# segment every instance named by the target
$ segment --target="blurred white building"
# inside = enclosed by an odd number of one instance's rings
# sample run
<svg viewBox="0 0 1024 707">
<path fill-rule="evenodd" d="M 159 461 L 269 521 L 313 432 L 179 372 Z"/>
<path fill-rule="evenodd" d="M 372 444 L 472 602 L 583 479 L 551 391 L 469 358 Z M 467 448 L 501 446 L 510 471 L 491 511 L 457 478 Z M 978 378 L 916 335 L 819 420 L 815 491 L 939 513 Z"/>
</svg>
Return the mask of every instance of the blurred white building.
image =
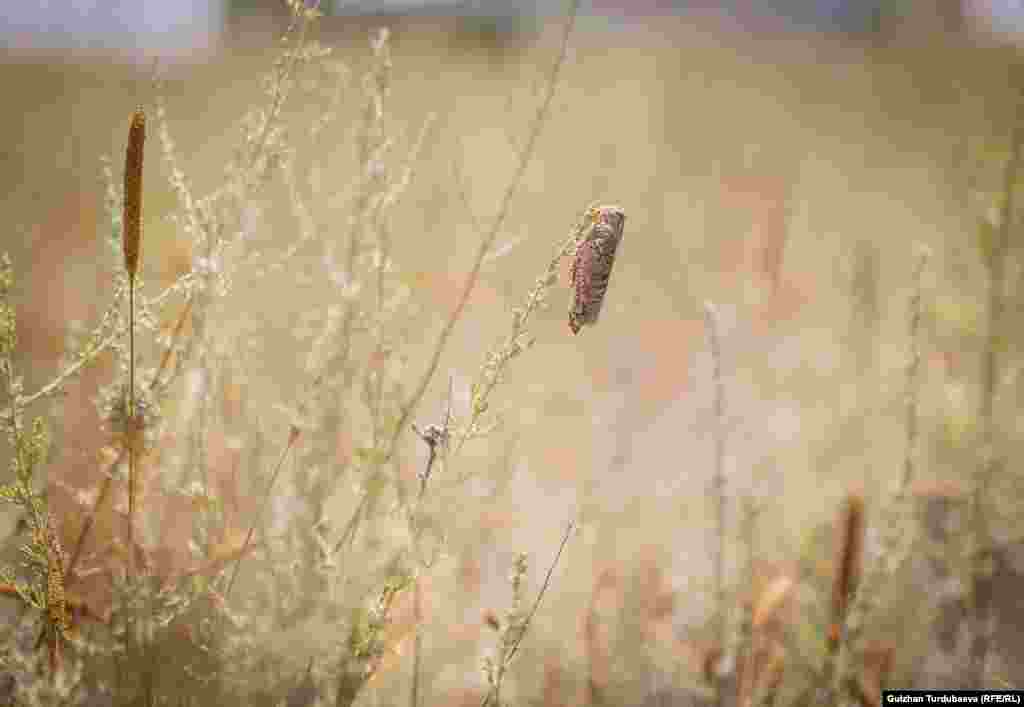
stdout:
<svg viewBox="0 0 1024 707">
<path fill-rule="evenodd" d="M 1019 0 L 965 0 L 965 13 L 974 26 L 978 29 L 1020 44 L 1024 39 L 1024 3 Z"/>
<path fill-rule="evenodd" d="M 220 0 L 34 0 L 30 2 L 4 0 L 0 20 L 0 47 L 11 50 L 27 50 L 98 53 L 121 55 L 133 61 L 147 62 L 155 58 L 201 60 L 206 53 L 217 46 L 224 26 L 224 3 Z"/>
<path fill-rule="evenodd" d="M 28 2 L 5 0 L 0 19 L 0 47 L 8 49 L 114 53 L 142 63 L 153 59 L 202 61 L 208 53 L 219 46 L 234 21 L 283 11 L 283 0 L 35 0 Z M 885 30 L 895 24 L 924 30 L 936 25 L 936 20 L 947 29 L 976 31 L 1004 42 L 1024 40 L 1024 4 L 1019 0 L 588 0 L 582 3 L 580 14 L 627 20 L 626 26 L 665 14 L 713 13 L 734 17 L 749 30 L 788 27 L 815 31 L 868 33 Z M 568 0 L 322 0 L 321 5 L 326 14 L 345 16 L 438 16 L 475 19 L 493 18 L 501 31 L 513 32 L 529 24 L 512 21 L 561 14 Z"/>
</svg>

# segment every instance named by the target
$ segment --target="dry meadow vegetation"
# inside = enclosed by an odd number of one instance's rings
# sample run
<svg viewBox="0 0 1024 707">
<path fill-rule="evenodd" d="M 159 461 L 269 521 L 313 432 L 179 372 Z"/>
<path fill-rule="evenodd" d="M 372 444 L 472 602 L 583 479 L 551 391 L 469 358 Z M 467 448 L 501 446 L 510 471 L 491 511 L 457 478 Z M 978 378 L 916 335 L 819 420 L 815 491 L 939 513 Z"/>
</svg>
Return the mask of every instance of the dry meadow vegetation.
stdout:
<svg viewBox="0 0 1024 707">
<path fill-rule="evenodd" d="M 5 92 L 0 283 L 0 414 L 6 432 L 0 625 L 0 702 L 13 705 L 818 705 L 878 705 L 882 687 L 1024 687 L 1024 538 L 1021 533 L 1022 325 L 1021 60 L 1014 49 L 932 33 L 887 41 L 777 33 L 753 36 L 693 17 L 613 29 L 593 17 L 546 18 L 524 35 L 460 32 L 408 21 L 383 30 L 320 17 L 295 0 L 279 40 L 243 43 L 196 63 L 142 68 L 95 57 L 6 56 L 0 65 Z M 627 219 L 600 322 L 571 335 L 567 265 L 598 204 L 621 204 Z"/>
</svg>

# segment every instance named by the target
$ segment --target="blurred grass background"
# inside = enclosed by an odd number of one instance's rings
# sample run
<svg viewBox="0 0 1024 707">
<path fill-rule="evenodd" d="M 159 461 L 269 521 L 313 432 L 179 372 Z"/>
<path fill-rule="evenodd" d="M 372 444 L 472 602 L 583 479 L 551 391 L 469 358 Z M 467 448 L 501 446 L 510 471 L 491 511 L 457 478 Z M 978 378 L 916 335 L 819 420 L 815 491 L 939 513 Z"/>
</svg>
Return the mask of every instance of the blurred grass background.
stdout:
<svg viewBox="0 0 1024 707">
<path fill-rule="evenodd" d="M 727 467 L 731 494 L 750 489 L 763 501 L 757 552 L 765 562 L 793 561 L 815 527 L 830 523 L 846 490 L 857 487 L 876 501 L 903 457 L 902 384 L 913 243 L 922 241 L 935 253 L 925 284 L 924 301 L 936 304 L 926 323 L 923 477 L 956 478 L 961 471 L 942 440 L 949 418 L 971 408 L 950 398 L 949 382 L 972 376 L 975 355 L 961 334 L 983 302 L 984 284 L 973 238 L 979 210 L 970 189 L 998 182 L 1001 164 L 976 158 L 1004 150 L 1012 115 L 1009 74 L 1018 51 L 939 32 L 908 33 L 895 40 L 789 31 L 747 32 L 707 15 L 640 20 L 624 28 L 583 17 L 548 120 L 499 242 L 511 246 L 488 266 L 419 417 L 441 416 L 448 370 L 463 387 L 582 208 L 594 200 L 622 204 L 627 212 L 625 236 L 600 325 L 572 338 L 565 324 L 568 290 L 560 287 L 535 329 L 538 344 L 516 364 L 495 399 L 506 422 L 489 441 L 476 443 L 461 466 L 508 465 L 511 485 L 492 508 L 452 507 L 453 553 L 467 558 L 436 578 L 435 642 L 487 606 L 502 606 L 513 552 L 530 552 L 532 581 L 538 584 L 564 524 L 580 503 L 587 519 L 524 646 L 523 672 L 540 671 L 548 655 L 579 658 L 577 617 L 601 566 L 656 565 L 677 597 L 670 620 L 676 635 L 708 613 L 712 383 L 700 305 L 711 299 L 723 314 L 729 436 Z M 0 81 L 8 104 L 0 114 L 0 208 L 5 216 L 0 249 L 11 253 L 20 282 L 21 350 L 29 388 L 53 374 L 70 320 L 93 321 L 105 303 L 102 244 L 106 228 L 99 156 L 120 154 L 128 114 L 137 104 L 152 105 L 155 90 L 150 69 L 97 56 L 9 52 L 0 58 Z M 521 36 L 466 34 L 423 19 L 393 24 L 394 75 L 389 110 L 397 129 L 411 139 L 431 112 L 437 115 L 408 196 L 394 215 L 395 250 L 425 324 L 407 358 L 408 376 L 420 375 L 434 332 L 451 308 L 478 241 L 478 223 L 491 221 L 556 47 L 557 22 Z M 170 123 L 193 188 L 201 194 L 219 185 L 241 108 L 259 101 L 259 80 L 273 56 L 268 42 L 244 34 L 205 60 L 160 67 Z M 147 164 L 143 273 L 152 286 L 168 283 L 190 263 L 189 245 L 167 217 L 175 201 L 154 148 Z M 242 348 L 247 327 L 293 328 L 304 304 L 331 293 L 276 280 L 256 288 L 236 287 L 223 311 Z M 266 427 L 283 430 L 284 419 L 272 406 L 301 381 L 301 356 L 292 345 L 249 352 L 246 372 L 254 395 L 266 401 Z M 88 399 L 97 377 L 72 386 L 83 398 L 62 421 L 65 442 L 50 474 L 90 461 Z M 358 76 L 366 62 L 369 20 L 326 19 L 321 37 Z M 484 587 L 480 607 L 444 604 L 474 572 Z M 352 179 L 339 158 L 320 178 L 341 188 Z M 319 108 L 309 104 L 289 116 L 297 134 Z M 418 469 L 423 452 L 410 434 L 408 465 Z M 352 150 L 341 133 L 322 158 Z M 440 684 L 465 680 L 438 667 Z M 279 238 L 295 238 L 282 216 Z M 270 195 L 268 219 L 283 202 Z M 340 108 L 356 116 L 358 98 Z"/>
</svg>

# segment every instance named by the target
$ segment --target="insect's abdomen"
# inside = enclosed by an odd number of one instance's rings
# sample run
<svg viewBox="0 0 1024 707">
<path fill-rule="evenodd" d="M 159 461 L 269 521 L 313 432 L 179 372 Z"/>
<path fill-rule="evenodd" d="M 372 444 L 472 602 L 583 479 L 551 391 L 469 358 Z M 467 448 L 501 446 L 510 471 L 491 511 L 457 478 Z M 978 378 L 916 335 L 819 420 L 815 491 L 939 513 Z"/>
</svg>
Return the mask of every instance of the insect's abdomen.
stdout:
<svg viewBox="0 0 1024 707">
<path fill-rule="evenodd" d="M 594 217 L 595 222 L 590 232 L 577 248 L 571 270 L 571 279 L 574 292 L 569 314 L 569 327 L 575 335 L 585 325 L 592 325 L 597 322 L 607 290 L 617 248 L 622 237 L 625 213 L 618 207 L 599 207 Z"/>
</svg>

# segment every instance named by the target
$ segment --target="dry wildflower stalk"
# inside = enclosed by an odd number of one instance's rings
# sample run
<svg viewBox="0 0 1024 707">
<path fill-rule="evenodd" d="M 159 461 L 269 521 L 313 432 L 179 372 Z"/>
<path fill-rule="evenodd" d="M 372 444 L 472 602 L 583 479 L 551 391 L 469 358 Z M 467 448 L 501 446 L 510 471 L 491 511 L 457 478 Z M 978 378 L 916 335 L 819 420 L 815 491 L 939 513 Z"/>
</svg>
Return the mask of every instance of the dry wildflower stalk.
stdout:
<svg viewBox="0 0 1024 707">
<path fill-rule="evenodd" d="M 133 569 L 133 540 L 135 516 L 136 472 L 136 445 L 138 433 L 135 406 L 134 376 L 135 320 L 134 307 L 136 280 L 140 253 L 141 239 L 142 176 L 145 135 L 145 114 L 140 107 L 133 115 L 130 127 L 126 155 L 124 177 L 123 234 L 122 238 L 125 266 L 129 279 L 129 384 L 126 420 L 127 424 L 126 437 L 128 448 L 129 474 L 129 517 L 128 524 L 129 570 Z"/>
<path fill-rule="evenodd" d="M 549 292 L 558 283 L 558 273 L 562 259 L 572 255 L 586 236 L 597 208 L 591 205 L 572 228 L 569 235 L 548 263 L 542 275 L 537 278 L 523 305 L 512 310 L 512 331 L 492 349 L 488 353 L 480 372 L 471 387 L 471 400 L 468 418 L 452 444 L 452 453 L 457 455 L 468 440 L 480 435 L 480 418 L 489 408 L 489 397 L 503 378 L 504 372 L 511 361 L 532 345 L 534 340 L 529 334 L 528 327 L 534 315 L 543 307 Z"/>
<path fill-rule="evenodd" d="M 719 316 L 715 307 L 711 302 L 704 302 L 704 313 L 713 366 L 714 404 L 714 465 L 712 483 L 712 494 L 715 507 L 716 529 L 716 545 L 714 559 L 714 585 L 716 612 L 715 635 L 718 644 L 724 648 L 727 644 L 726 635 L 726 617 L 725 564 L 725 545 L 726 539 L 725 516 L 726 507 L 724 462 L 725 454 L 724 387 L 722 375 L 722 358 Z M 716 704 L 721 705 L 724 697 L 721 688 L 721 677 L 716 667 L 714 684 L 716 692 Z"/>
<path fill-rule="evenodd" d="M 279 457 L 264 494 L 259 514 L 251 523 L 226 588 L 223 594 L 224 600 L 228 598 L 237 578 L 241 563 L 250 548 L 255 531 L 257 520 L 265 515 L 273 487 L 282 469 L 288 454 L 298 441 L 301 435 L 301 430 L 293 424 L 289 430 L 289 434 L 286 446 Z"/>
<path fill-rule="evenodd" d="M 568 523 L 555 556 L 548 569 L 539 591 L 529 611 L 524 615 L 517 617 L 518 605 L 510 614 L 507 622 L 502 625 L 497 660 L 485 660 L 485 669 L 490 687 L 480 703 L 480 707 L 501 704 L 501 694 L 502 682 L 507 670 L 518 650 L 550 584 L 554 570 L 558 563 L 568 541 L 576 527 L 576 522 L 574 518 Z M 526 572 L 525 557 L 521 555 L 516 563 L 516 569 L 512 576 L 514 602 L 518 602 L 521 593 L 522 579 Z"/>
<path fill-rule="evenodd" d="M 570 0 L 558 57 L 553 65 L 547 82 L 545 95 L 534 116 L 523 149 L 519 152 L 517 167 L 502 197 L 497 214 L 489 230 L 483 234 L 470 271 L 465 280 L 457 302 L 436 340 L 427 368 L 408 400 L 403 406 L 389 446 L 392 450 L 426 392 L 427 388 L 435 373 L 446 345 L 477 283 L 485 259 L 491 251 L 504 224 L 513 199 L 532 159 L 537 141 L 548 114 L 558 82 L 559 75 L 568 55 L 569 41 L 578 12 L 579 0 Z"/>
<path fill-rule="evenodd" d="M 986 337 L 981 370 L 981 398 L 978 415 L 981 438 L 981 462 L 974 476 L 970 498 L 969 517 L 971 544 L 971 571 L 969 595 L 969 649 L 966 684 L 984 684 L 994 630 L 994 615 L 991 592 L 984 587 L 992 578 L 992 539 L 986 516 L 992 512 L 986 508 L 986 498 L 995 477 L 1005 464 L 1005 454 L 997 450 L 997 429 L 995 404 L 1000 380 L 999 357 L 1006 352 L 1004 319 L 1008 299 L 1005 294 L 1009 255 L 1013 244 L 1013 232 L 1018 222 L 1015 198 L 1024 156 L 1024 127 L 1020 124 L 1024 111 L 1024 100 L 1018 97 L 1017 122 L 1011 138 L 1010 155 L 1004 167 L 999 223 L 989 238 L 983 232 L 980 245 L 987 275 L 987 308 Z"/>
<path fill-rule="evenodd" d="M 592 225 L 583 241 L 577 245 L 570 273 L 570 278 L 574 293 L 569 312 L 569 326 L 573 334 L 577 334 L 583 326 L 596 324 L 608 286 L 617 248 L 622 239 L 625 217 L 624 210 L 617 206 L 600 206 L 591 210 Z"/>
<path fill-rule="evenodd" d="M 907 556 L 915 539 L 907 529 L 904 517 L 909 501 L 909 491 L 917 471 L 916 466 L 919 429 L 919 369 L 921 357 L 920 340 L 922 285 L 923 275 L 931 252 L 926 247 L 918 246 L 912 275 L 914 287 L 910 302 L 908 321 L 908 334 L 910 350 L 905 368 L 905 450 L 903 462 L 903 472 L 894 496 L 883 510 L 881 548 L 871 565 L 863 571 L 862 580 L 850 589 L 840 625 L 835 632 L 837 641 L 833 649 L 830 642 L 831 660 L 827 664 L 825 680 L 834 697 L 840 695 L 856 684 L 856 671 L 851 649 L 860 639 L 867 618 L 873 609 L 885 580 Z"/>
<path fill-rule="evenodd" d="M 901 483 L 898 493 L 901 500 L 904 500 L 914 479 L 916 463 L 919 432 L 918 427 L 918 403 L 917 384 L 922 355 L 919 335 L 922 316 L 922 291 L 921 280 L 931 252 L 922 245 L 918 245 L 913 274 L 915 288 L 911 296 L 908 329 L 910 340 L 910 352 L 905 365 L 904 372 L 906 387 L 904 394 L 904 412 L 906 445 Z"/>
</svg>

